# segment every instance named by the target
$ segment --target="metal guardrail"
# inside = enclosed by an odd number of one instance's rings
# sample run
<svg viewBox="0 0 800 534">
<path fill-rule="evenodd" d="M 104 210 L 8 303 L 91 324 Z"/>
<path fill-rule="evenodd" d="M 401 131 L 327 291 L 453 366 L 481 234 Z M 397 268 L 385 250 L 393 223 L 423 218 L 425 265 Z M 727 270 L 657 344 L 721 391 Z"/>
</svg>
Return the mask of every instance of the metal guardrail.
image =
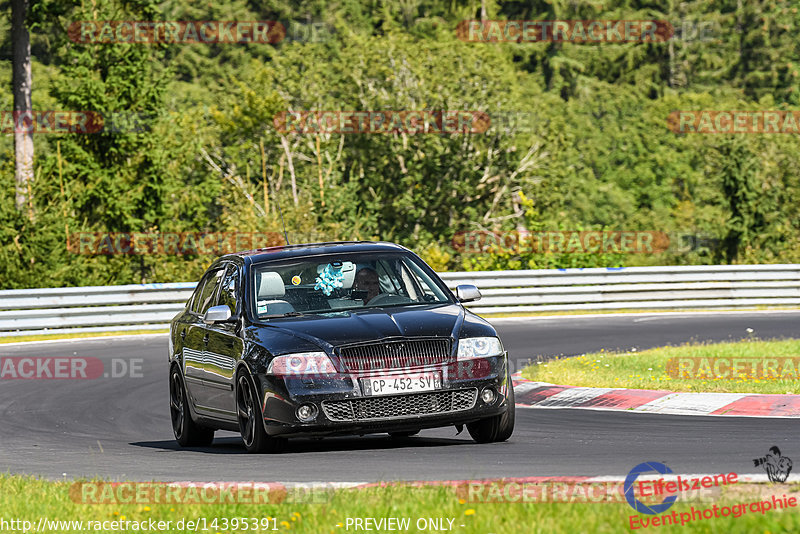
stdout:
<svg viewBox="0 0 800 534">
<path fill-rule="evenodd" d="M 0 291 L 0 335 L 10 336 L 62 332 L 76 332 L 142 330 L 162 330 L 168 328 L 168 322 L 184 307 L 197 283 L 179 283 L 32 289 Z"/>
<path fill-rule="evenodd" d="M 709 309 L 766 306 L 800 306 L 800 264 L 775 264 L 769 265 L 690 266 L 607 268 L 444 273 L 441 275 L 451 288 L 460 283 L 471 283 L 479 287 L 484 296 L 469 309 L 479 314 L 552 311 L 641 309 Z"/>
<path fill-rule="evenodd" d="M 800 306 L 800 264 L 776 265 L 690 266 L 460 272 L 439 273 L 451 289 L 460 284 L 474 284 L 480 288 L 484 298 L 468 305 L 471 310 L 482 315 L 505 313 L 552 311 L 640 309 L 709 309 L 766 306 Z M 62 332 L 145 330 L 161 330 L 167 328 L 169 320 L 182 310 L 196 283 L 157 284 L 13 290 L 0 291 L 0 335 L 10 336 Z"/>
</svg>

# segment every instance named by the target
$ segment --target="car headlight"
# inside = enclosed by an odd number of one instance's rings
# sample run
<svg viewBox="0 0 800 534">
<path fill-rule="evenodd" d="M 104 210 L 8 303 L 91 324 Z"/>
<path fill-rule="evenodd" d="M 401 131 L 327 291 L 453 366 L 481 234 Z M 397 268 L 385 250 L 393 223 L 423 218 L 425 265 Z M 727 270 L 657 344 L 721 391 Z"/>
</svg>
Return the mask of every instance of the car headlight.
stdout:
<svg viewBox="0 0 800 534">
<path fill-rule="evenodd" d="M 493 337 L 476 337 L 474 338 L 467 338 L 459 339 L 458 344 L 457 360 L 461 361 L 495 356 L 503 354 L 503 348 L 499 338 Z"/>
<path fill-rule="evenodd" d="M 307 352 L 303 353 L 295 353 L 275 357 L 270 363 L 266 374 L 304 377 L 325 376 L 336 374 L 337 372 L 330 358 L 323 352 Z"/>
</svg>

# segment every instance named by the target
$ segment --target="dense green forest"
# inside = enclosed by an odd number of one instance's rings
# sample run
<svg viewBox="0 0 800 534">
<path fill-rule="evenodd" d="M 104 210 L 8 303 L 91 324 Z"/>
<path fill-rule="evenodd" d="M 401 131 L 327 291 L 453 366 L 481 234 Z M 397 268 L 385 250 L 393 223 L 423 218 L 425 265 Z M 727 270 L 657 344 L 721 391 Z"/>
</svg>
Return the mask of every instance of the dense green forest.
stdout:
<svg viewBox="0 0 800 534">
<path fill-rule="evenodd" d="M 217 2 L 128 0 L 32 1 L 28 19 L 33 51 L 33 107 L 37 110 L 95 111 L 105 116 L 132 117 L 135 124 L 88 134 L 35 134 L 35 175 L 25 210 L 15 208 L 13 134 L 0 135 L 0 288 L 194 281 L 213 258 L 211 254 L 75 254 L 67 238 L 81 232 L 282 232 L 278 206 L 282 208 L 290 240 L 381 239 L 407 245 L 440 270 L 614 266 L 629 265 L 800 262 L 800 142 L 796 133 L 734 134 L 674 133 L 667 119 L 676 110 L 797 110 L 800 103 L 800 14 L 796 3 L 763 0 L 650 1 L 622 0 L 572 1 L 410 0 L 282 0 Z M 489 117 L 488 129 L 475 133 L 314 133 L 279 130 L 272 119 L 286 110 L 364 111 L 377 110 L 481 111 Z M 66 29 L 76 21 L 281 21 L 286 36 L 278 43 L 94 43 L 71 39 Z M 476 19 L 541 20 L 654 20 L 670 22 L 674 34 L 662 42 L 471 42 L 458 37 L 459 22 Z M 554 253 L 524 247 L 471 253 L 458 245 L 463 232 L 602 231 L 653 231 L 699 239 L 652 253 Z M 12 110 L 9 3 L 0 2 L 0 110 Z"/>
</svg>

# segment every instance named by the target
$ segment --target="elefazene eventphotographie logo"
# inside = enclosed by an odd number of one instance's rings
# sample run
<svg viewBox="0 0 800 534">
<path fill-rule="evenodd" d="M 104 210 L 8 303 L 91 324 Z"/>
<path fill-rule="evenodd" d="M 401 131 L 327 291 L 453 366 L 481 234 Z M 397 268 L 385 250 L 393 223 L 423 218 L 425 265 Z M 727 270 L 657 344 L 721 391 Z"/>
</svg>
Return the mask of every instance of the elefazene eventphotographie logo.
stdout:
<svg viewBox="0 0 800 534">
<path fill-rule="evenodd" d="M 636 481 L 641 474 L 646 473 L 655 472 L 661 474 L 670 474 L 674 472 L 665 464 L 658 462 L 644 462 L 634 467 L 627 476 L 624 483 L 624 493 L 627 501 L 637 512 L 650 515 L 655 515 L 663 513 L 671 507 L 677 499 L 677 495 L 673 495 L 665 498 L 660 504 L 648 505 L 637 499 L 634 492 L 634 488 Z"/>
</svg>

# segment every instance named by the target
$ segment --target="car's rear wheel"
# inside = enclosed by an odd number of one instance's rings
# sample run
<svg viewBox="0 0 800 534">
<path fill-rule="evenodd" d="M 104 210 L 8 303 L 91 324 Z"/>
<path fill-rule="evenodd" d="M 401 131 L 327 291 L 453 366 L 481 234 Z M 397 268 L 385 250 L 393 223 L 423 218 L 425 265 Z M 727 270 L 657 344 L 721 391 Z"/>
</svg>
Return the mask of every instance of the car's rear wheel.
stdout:
<svg viewBox="0 0 800 534">
<path fill-rule="evenodd" d="M 418 434 L 421 430 L 414 430 L 410 431 L 391 432 L 387 433 L 393 438 L 406 438 L 411 437 Z"/>
<path fill-rule="evenodd" d="M 502 442 L 508 440 L 511 436 L 513 432 L 515 423 L 515 398 L 510 374 L 507 374 L 507 408 L 504 413 L 472 423 L 467 424 L 467 429 L 472 438 L 478 443 Z"/>
<path fill-rule="evenodd" d="M 263 423 L 263 416 L 253 379 L 246 371 L 242 371 L 238 374 L 236 391 L 237 409 L 240 432 L 247 451 L 253 453 L 278 452 L 283 449 L 286 439 L 271 437 L 266 433 Z"/>
<path fill-rule="evenodd" d="M 181 447 L 206 446 L 212 443 L 214 436 L 214 429 L 207 428 L 197 424 L 192 419 L 188 404 L 188 398 L 182 376 L 177 366 L 173 366 L 170 376 L 170 411 L 173 430 L 176 440 Z"/>
</svg>

